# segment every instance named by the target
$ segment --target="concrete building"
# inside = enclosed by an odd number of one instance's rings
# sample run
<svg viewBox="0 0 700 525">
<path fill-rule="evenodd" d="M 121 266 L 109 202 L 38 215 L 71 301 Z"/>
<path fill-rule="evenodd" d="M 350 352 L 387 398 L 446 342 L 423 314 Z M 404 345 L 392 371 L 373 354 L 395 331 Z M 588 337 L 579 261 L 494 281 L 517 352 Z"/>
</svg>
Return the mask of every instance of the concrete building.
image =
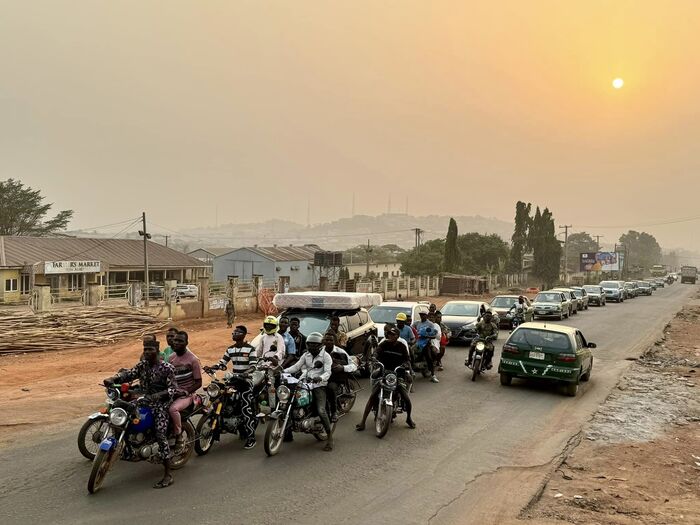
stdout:
<svg viewBox="0 0 700 525">
<path fill-rule="evenodd" d="M 225 281 L 229 277 L 236 277 L 244 281 L 252 280 L 253 276 L 258 275 L 262 276 L 265 282 L 288 283 L 290 288 L 307 288 L 314 285 L 314 254 L 322 249 L 315 245 L 293 246 L 285 246 L 261 247 L 256 246 L 239 248 L 214 258 L 213 265 L 213 281 Z"/>
<path fill-rule="evenodd" d="M 369 268 L 370 273 L 374 275 L 376 278 L 401 277 L 401 263 L 393 261 L 391 262 L 382 262 L 370 263 Z M 343 265 L 348 269 L 349 277 L 353 279 L 365 278 L 367 271 L 367 263 L 357 262 L 355 263 L 347 264 Z"/>
<path fill-rule="evenodd" d="M 61 295 L 72 294 L 79 295 L 91 283 L 112 285 L 144 280 L 144 249 L 142 240 L 88 238 L 0 236 L 0 303 L 18 302 L 30 294 L 35 285 L 50 285 L 52 292 Z M 166 280 L 176 280 L 180 282 L 196 282 L 198 277 L 207 275 L 207 264 L 188 255 L 150 241 L 147 244 L 149 263 L 149 281 L 159 284 Z"/>
</svg>

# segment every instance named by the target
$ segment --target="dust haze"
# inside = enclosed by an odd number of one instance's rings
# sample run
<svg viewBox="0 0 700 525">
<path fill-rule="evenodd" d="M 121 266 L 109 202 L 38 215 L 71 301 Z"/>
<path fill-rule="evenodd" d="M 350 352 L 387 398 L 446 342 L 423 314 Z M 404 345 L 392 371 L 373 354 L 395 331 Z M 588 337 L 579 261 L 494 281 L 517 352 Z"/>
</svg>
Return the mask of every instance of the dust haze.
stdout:
<svg viewBox="0 0 700 525">
<path fill-rule="evenodd" d="M 655 234 L 664 248 L 700 248 L 697 217 L 700 66 L 700 4 L 693 1 L 580 1 L 423 2 L 419 1 L 289 2 L 106 2 L 50 1 L 0 1 L 0 179 L 13 177 L 41 190 L 59 208 L 76 210 L 72 228 L 85 228 L 135 217 L 145 208 L 154 222 L 175 229 L 279 219 L 307 223 L 307 199 L 311 202 L 311 222 L 320 223 L 351 215 L 354 192 L 356 214 L 376 215 L 392 209 L 417 215 L 479 215 L 512 221 L 516 199 L 551 207 L 558 222 L 602 236 L 610 243 L 630 227 Z M 626 81 L 623 89 L 613 90 L 610 81 L 619 76 Z"/>
</svg>

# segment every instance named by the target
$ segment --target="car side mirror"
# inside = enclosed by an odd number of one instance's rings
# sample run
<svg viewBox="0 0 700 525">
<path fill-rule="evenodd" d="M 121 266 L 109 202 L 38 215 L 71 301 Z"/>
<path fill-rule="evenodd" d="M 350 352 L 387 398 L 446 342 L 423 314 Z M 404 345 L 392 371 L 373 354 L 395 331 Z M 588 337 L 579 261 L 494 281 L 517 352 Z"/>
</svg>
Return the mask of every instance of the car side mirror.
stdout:
<svg viewBox="0 0 700 525">
<path fill-rule="evenodd" d="M 593 349 L 597 348 L 597 345 L 595 343 L 589 342 L 587 345 L 588 348 Z"/>
</svg>

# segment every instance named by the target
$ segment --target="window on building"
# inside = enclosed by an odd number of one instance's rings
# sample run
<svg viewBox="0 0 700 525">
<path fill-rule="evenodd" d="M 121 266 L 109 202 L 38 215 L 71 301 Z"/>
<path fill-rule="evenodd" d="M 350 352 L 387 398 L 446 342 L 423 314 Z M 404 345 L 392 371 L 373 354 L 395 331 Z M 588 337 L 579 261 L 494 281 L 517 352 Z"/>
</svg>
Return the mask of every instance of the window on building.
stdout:
<svg viewBox="0 0 700 525">
<path fill-rule="evenodd" d="M 18 290 L 18 279 L 6 279 L 5 282 L 5 292 L 14 292 Z"/>
<path fill-rule="evenodd" d="M 353 279 L 355 280 L 359 280 L 361 278 L 361 274 L 356 272 L 353 275 Z"/>
<path fill-rule="evenodd" d="M 71 291 L 77 291 L 81 289 L 82 281 L 82 274 L 68 274 L 68 289 Z"/>
<path fill-rule="evenodd" d="M 383 272 L 382 273 L 382 277 L 384 278 L 388 278 L 389 276 L 389 272 L 387 271 Z"/>
<path fill-rule="evenodd" d="M 22 294 L 27 294 L 30 292 L 30 288 L 31 276 L 28 274 L 22 274 L 21 277 L 20 285 L 20 290 Z"/>
</svg>

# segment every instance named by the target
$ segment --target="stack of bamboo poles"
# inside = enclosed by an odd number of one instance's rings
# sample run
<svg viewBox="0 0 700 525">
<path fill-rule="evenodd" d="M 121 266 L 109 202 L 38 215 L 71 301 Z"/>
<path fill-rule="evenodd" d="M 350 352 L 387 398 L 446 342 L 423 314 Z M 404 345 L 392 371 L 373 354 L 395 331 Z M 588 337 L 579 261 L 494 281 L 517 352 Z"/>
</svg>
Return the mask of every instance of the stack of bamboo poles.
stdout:
<svg viewBox="0 0 700 525">
<path fill-rule="evenodd" d="M 168 323 L 146 313 L 130 308 L 96 308 L 73 308 L 37 314 L 27 311 L 0 310 L 0 354 L 42 351 L 61 350 L 80 347 L 104 345 L 113 343 L 124 338 L 139 337 L 147 333 L 156 332 Z"/>
</svg>

